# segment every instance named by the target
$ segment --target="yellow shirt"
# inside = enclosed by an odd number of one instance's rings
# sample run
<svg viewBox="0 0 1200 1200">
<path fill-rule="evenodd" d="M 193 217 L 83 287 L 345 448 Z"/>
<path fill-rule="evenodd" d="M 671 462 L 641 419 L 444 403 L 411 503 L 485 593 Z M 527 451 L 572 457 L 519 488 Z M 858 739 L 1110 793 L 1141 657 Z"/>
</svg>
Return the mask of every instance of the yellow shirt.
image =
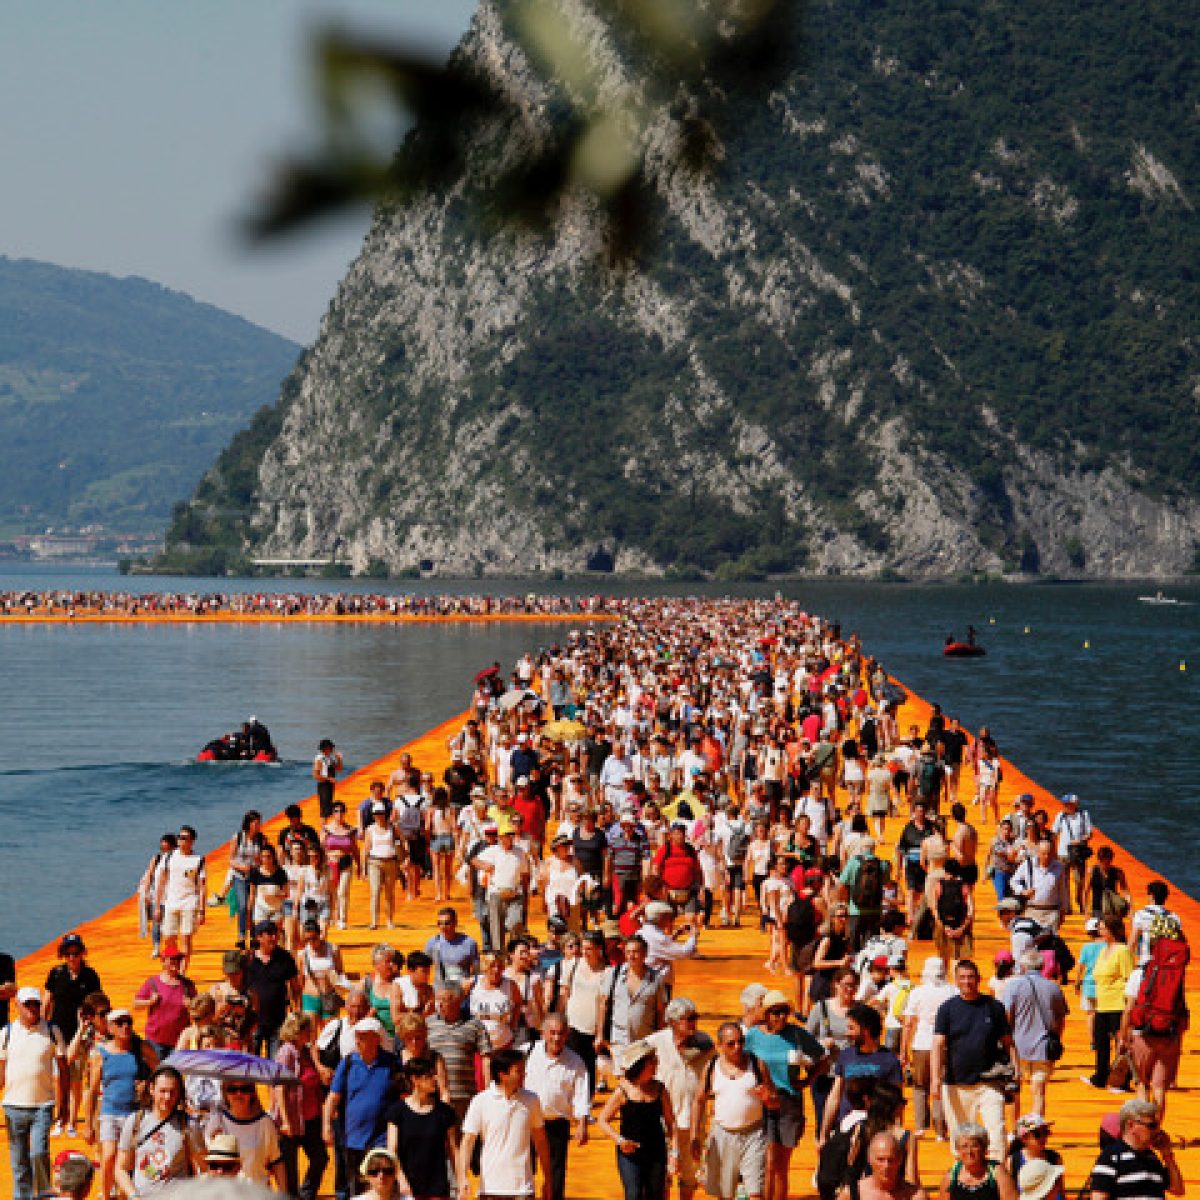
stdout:
<svg viewBox="0 0 1200 1200">
<path fill-rule="evenodd" d="M 1125 1007 L 1125 987 L 1134 967 L 1132 955 L 1126 944 L 1107 945 L 1101 952 L 1092 971 L 1096 987 L 1096 1007 L 1099 1012 L 1121 1012 Z"/>
</svg>

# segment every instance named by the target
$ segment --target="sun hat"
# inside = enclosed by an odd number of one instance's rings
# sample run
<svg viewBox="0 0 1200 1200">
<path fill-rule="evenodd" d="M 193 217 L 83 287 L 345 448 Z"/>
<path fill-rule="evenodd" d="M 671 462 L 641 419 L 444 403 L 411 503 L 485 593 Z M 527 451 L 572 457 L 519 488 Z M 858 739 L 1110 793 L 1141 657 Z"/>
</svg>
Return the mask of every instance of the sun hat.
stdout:
<svg viewBox="0 0 1200 1200">
<path fill-rule="evenodd" d="M 621 1050 L 619 1065 L 622 1074 L 628 1075 L 647 1059 L 657 1053 L 655 1047 L 643 1039 L 631 1043 Z"/>
<path fill-rule="evenodd" d="M 1045 1128 L 1051 1128 L 1053 1123 L 1046 1119 L 1043 1115 L 1035 1113 L 1029 1113 L 1020 1117 L 1016 1122 L 1014 1132 L 1017 1137 Z"/>
<path fill-rule="evenodd" d="M 1018 1180 L 1022 1200 L 1040 1200 L 1050 1194 L 1064 1173 L 1065 1167 L 1051 1163 L 1044 1159 L 1028 1159 L 1020 1170 Z"/>
<path fill-rule="evenodd" d="M 645 914 L 646 919 L 651 922 L 656 922 L 664 918 L 669 917 L 674 915 L 674 910 L 671 905 L 662 901 L 655 901 L 646 906 Z"/>
<path fill-rule="evenodd" d="M 398 1171 L 400 1166 L 397 1156 L 390 1151 L 383 1147 L 375 1147 L 368 1151 L 365 1155 L 360 1166 L 360 1174 L 363 1178 L 367 1178 L 369 1169 L 376 1158 L 383 1157 L 389 1161 Z"/>
<path fill-rule="evenodd" d="M 215 1135 L 208 1141 L 204 1160 L 208 1163 L 218 1163 L 237 1162 L 241 1161 L 240 1147 L 235 1136 L 227 1133 L 220 1133 Z"/>
<path fill-rule="evenodd" d="M 762 999 L 761 1007 L 764 1012 L 769 1012 L 772 1008 L 785 1007 L 791 1012 L 792 1002 L 785 993 L 778 989 L 773 989 L 766 992 Z"/>
</svg>

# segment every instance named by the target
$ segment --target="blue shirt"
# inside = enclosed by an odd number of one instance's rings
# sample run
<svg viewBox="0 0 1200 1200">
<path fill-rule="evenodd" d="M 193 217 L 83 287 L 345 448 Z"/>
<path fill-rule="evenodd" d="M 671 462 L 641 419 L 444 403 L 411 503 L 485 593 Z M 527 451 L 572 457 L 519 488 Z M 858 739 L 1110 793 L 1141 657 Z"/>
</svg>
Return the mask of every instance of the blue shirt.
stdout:
<svg viewBox="0 0 1200 1200">
<path fill-rule="evenodd" d="M 370 1065 L 356 1052 L 344 1057 L 338 1065 L 329 1090 L 342 1098 L 340 1110 L 344 1118 L 345 1144 L 354 1150 L 365 1150 L 383 1142 L 385 1131 L 384 1114 L 391 1101 L 392 1078 L 400 1064 L 392 1053 L 381 1050 Z"/>
<path fill-rule="evenodd" d="M 1106 944 L 1100 940 L 1094 940 L 1086 943 L 1079 949 L 1078 962 L 1084 969 L 1081 993 L 1083 997 L 1094 1000 L 1096 996 L 1096 985 L 1093 972 L 1096 961 Z"/>
<path fill-rule="evenodd" d="M 751 1028 L 745 1035 L 745 1050 L 759 1059 L 770 1075 L 772 1082 L 781 1093 L 795 1095 L 796 1091 L 789 1077 L 788 1055 L 794 1050 L 798 1050 L 808 1059 L 814 1062 L 819 1061 L 825 1054 L 823 1045 L 799 1024 L 787 1023 L 780 1034 L 772 1034 L 758 1027 Z"/>
<path fill-rule="evenodd" d="M 885 1049 L 864 1053 L 851 1044 L 840 1051 L 833 1068 L 834 1074 L 846 1081 L 855 1078 L 869 1078 L 889 1082 L 900 1088 L 903 1082 L 903 1072 L 898 1057 L 891 1051 Z M 849 1113 L 850 1107 L 846 1088 L 843 1084 L 838 1115 L 839 1121 Z"/>
</svg>

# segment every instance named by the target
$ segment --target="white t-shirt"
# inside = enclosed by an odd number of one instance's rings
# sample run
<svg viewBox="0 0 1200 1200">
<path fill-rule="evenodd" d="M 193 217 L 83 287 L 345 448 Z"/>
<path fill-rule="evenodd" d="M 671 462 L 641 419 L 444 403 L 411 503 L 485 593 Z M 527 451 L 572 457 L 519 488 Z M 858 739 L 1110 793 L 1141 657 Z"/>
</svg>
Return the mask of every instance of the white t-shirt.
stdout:
<svg viewBox="0 0 1200 1200">
<path fill-rule="evenodd" d="M 520 1089 L 509 1099 L 495 1083 L 472 1099 L 463 1123 L 463 1133 L 477 1135 L 481 1146 L 480 1189 L 482 1195 L 525 1196 L 534 1194 L 533 1157 L 530 1152 L 532 1132 L 544 1125 L 539 1098 L 531 1091 Z"/>
<path fill-rule="evenodd" d="M 529 874 L 529 860 L 525 852 L 515 846 L 512 850 L 507 851 L 499 845 L 485 847 L 476 857 L 476 861 L 490 867 L 490 877 L 488 883 L 489 894 L 520 889 L 522 876 Z"/>
<path fill-rule="evenodd" d="M 176 849 L 168 856 L 166 864 L 166 883 L 164 895 L 164 908 L 172 910 L 186 910 L 196 908 L 203 902 L 205 877 L 203 856 L 195 854 L 187 855 Z"/>
<path fill-rule="evenodd" d="M 29 1029 L 17 1018 L 0 1033 L 0 1060 L 5 1066 L 5 1087 L 2 1104 L 17 1107 L 38 1107 L 55 1102 L 54 1065 L 56 1057 L 64 1057 L 67 1049 L 59 1027 L 42 1020 Z"/>
<path fill-rule="evenodd" d="M 934 1024 L 938 1010 L 945 1001 L 958 994 L 958 988 L 947 982 L 937 983 L 923 983 L 914 987 L 910 993 L 904 1012 L 905 1019 L 916 1018 L 911 1045 L 912 1050 L 928 1051 L 933 1048 Z"/>
<path fill-rule="evenodd" d="M 227 1109 L 221 1108 L 212 1115 L 205 1129 L 205 1138 L 208 1143 L 218 1134 L 229 1134 L 235 1137 L 240 1151 L 243 1177 L 262 1184 L 269 1184 L 271 1168 L 282 1161 L 277 1125 L 265 1111 L 245 1122 L 237 1120 Z"/>
</svg>

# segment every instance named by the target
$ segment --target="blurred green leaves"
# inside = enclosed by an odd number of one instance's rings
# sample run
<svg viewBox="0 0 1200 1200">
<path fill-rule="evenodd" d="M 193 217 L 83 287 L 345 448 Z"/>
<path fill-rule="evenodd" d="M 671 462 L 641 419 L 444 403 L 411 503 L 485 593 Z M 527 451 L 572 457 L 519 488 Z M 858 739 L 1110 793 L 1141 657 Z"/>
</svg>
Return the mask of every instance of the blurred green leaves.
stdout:
<svg viewBox="0 0 1200 1200">
<path fill-rule="evenodd" d="M 796 0 L 482 0 L 482 6 L 537 74 L 534 80 L 513 81 L 481 68 L 477 57 L 461 46 L 444 65 L 367 35 L 327 29 L 314 43 L 322 123 L 314 147 L 277 167 L 263 200 L 246 223 L 253 238 L 274 237 L 361 203 L 405 204 L 466 179 L 470 198 L 485 220 L 545 230 L 552 225 L 567 194 L 588 196 L 608 223 L 604 254 L 613 263 L 638 255 L 652 239 L 657 181 L 675 174 L 709 171 L 719 159 L 729 99 L 769 87 L 789 68 L 790 26 L 799 14 Z M 647 154 L 653 127 L 666 118 L 668 136 L 655 138 L 653 166 Z M 480 137 L 483 129 L 503 130 L 506 137 Z M 539 93 L 546 99 L 531 109 L 530 98 Z"/>
</svg>

